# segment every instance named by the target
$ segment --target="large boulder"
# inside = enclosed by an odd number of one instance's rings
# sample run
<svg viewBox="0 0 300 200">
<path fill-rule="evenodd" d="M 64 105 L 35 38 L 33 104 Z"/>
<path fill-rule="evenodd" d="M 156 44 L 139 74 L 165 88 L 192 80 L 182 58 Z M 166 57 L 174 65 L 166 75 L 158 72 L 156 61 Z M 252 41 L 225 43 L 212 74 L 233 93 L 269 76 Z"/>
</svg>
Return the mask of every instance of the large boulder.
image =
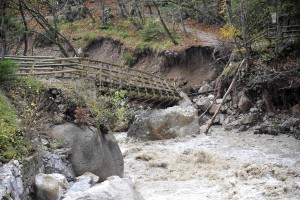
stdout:
<svg viewBox="0 0 300 200">
<path fill-rule="evenodd" d="M 143 200 L 142 196 L 136 191 L 134 190 L 133 185 L 131 182 L 126 179 L 121 179 L 121 178 L 117 176 L 112 176 L 114 177 L 110 177 L 105 181 L 100 184 L 94 186 L 82 192 L 75 192 L 68 195 L 63 199 L 66 200 L 82 200 L 80 199 L 98 200 L 102 199 L 109 200 Z"/>
<path fill-rule="evenodd" d="M 138 116 L 135 122 L 131 126 L 128 132 L 129 137 L 137 138 L 143 140 L 157 140 L 174 138 L 179 136 L 192 135 L 198 134 L 200 129 L 198 122 L 197 110 L 192 106 L 183 107 L 179 106 L 175 106 L 166 109 L 147 111 Z"/>
<path fill-rule="evenodd" d="M 66 123 L 64 124 L 55 126 L 49 131 L 49 135 L 54 139 L 61 141 L 65 143 L 67 147 L 71 148 L 70 162 L 76 175 L 79 176 L 86 172 L 90 172 L 100 177 L 100 180 L 104 180 L 108 177 L 113 175 L 117 175 L 122 177 L 124 173 L 124 166 L 123 157 L 116 140 L 113 135 L 103 134 L 93 128 L 84 126 L 79 128 L 77 125 L 70 123 Z"/>
</svg>

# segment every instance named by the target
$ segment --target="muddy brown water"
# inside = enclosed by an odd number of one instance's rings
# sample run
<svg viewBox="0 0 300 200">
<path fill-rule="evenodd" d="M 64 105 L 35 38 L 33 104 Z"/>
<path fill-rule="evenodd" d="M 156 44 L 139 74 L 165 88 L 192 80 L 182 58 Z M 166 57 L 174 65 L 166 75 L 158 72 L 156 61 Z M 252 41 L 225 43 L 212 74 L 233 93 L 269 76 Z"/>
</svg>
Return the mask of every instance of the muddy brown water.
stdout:
<svg viewBox="0 0 300 200">
<path fill-rule="evenodd" d="M 126 133 L 121 133 L 115 134 L 124 156 L 125 166 L 125 176 L 130 178 L 134 181 L 136 189 L 140 192 L 146 200 L 170 200 L 235 199 L 289 199 L 300 200 L 300 141 L 286 135 L 273 136 L 269 135 L 256 135 L 251 132 L 237 133 L 237 131 L 226 131 L 219 127 L 213 127 L 211 135 L 207 136 L 202 134 L 194 137 L 179 138 L 170 140 L 141 142 L 131 140 L 126 137 Z"/>
</svg>

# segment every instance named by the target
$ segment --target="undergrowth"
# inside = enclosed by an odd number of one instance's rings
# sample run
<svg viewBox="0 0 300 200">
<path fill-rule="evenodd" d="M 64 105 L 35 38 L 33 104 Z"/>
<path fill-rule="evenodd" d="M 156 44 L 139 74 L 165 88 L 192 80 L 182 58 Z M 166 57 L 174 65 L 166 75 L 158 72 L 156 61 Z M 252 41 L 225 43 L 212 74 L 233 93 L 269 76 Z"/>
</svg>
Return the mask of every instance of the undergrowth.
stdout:
<svg viewBox="0 0 300 200">
<path fill-rule="evenodd" d="M 20 120 L 19 120 L 8 99 L 1 91 L 0 93 L 0 117 L 1 115 L 0 122 L 0 155 L 1 153 L 0 159 L 5 162 L 6 162 L 12 159 L 16 159 L 20 160 L 29 153 L 30 146 L 28 140 L 23 136 L 23 132 L 20 128 Z"/>
<path fill-rule="evenodd" d="M 141 53 L 149 49 L 159 52 L 170 48 L 175 46 L 173 44 L 165 34 L 158 20 L 152 19 L 147 20 L 145 27 L 142 30 L 138 31 L 135 29 L 129 19 L 121 19 L 117 18 L 112 20 L 108 25 L 108 29 L 101 29 L 99 23 L 95 24 L 91 23 L 88 18 L 84 19 L 71 22 L 61 22 L 59 26 L 62 33 L 68 37 L 72 42 L 72 38 L 77 37 L 81 37 L 81 39 L 73 43 L 76 48 L 82 48 L 87 45 L 91 42 L 97 39 L 108 37 L 119 41 L 125 43 L 126 47 L 134 51 Z M 179 43 L 183 43 L 190 38 L 188 38 L 180 32 L 172 32 L 172 34 Z"/>
<path fill-rule="evenodd" d="M 130 106 L 127 100 L 125 91 L 117 91 L 107 95 L 96 94 L 92 92 L 95 87 L 94 82 L 90 80 L 81 79 L 80 81 L 76 82 L 51 83 L 50 87 L 60 88 L 63 94 L 69 98 L 76 96 L 83 98 L 84 104 L 81 102 L 72 101 L 75 106 L 75 122 L 80 125 L 89 124 L 94 126 L 99 129 L 101 125 L 105 125 L 111 129 L 112 129 L 119 125 L 124 123 L 128 123 L 134 116 L 133 110 L 131 112 Z"/>
</svg>

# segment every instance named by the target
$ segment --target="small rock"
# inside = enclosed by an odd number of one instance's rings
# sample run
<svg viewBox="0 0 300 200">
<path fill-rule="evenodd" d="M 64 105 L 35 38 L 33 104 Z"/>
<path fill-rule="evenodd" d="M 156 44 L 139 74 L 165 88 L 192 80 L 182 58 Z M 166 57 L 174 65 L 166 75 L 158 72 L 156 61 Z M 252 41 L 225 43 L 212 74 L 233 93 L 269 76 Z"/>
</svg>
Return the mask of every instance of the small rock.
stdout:
<svg viewBox="0 0 300 200">
<path fill-rule="evenodd" d="M 77 36 L 72 38 L 74 41 L 77 41 L 83 38 L 81 36 Z"/>
<path fill-rule="evenodd" d="M 96 175 L 90 172 L 86 172 L 81 176 L 89 176 L 91 178 L 92 182 L 92 184 L 95 184 L 99 182 L 100 180 L 99 176 Z M 78 176 L 77 179 L 79 178 Z"/>
<path fill-rule="evenodd" d="M 242 126 L 238 129 L 238 132 L 243 132 L 248 130 L 247 126 L 244 125 Z"/>
<path fill-rule="evenodd" d="M 67 160 L 63 161 L 62 158 L 57 154 L 48 152 L 44 152 L 42 160 L 44 165 L 45 170 L 44 170 L 46 174 L 57 173 L 62 174 L 67 177 L 68 180 L 71 181 L 75 179 L 75 174 Z"/>
<path fill-rule="evenodd" d="M 219 104 L 221 103 L 223 99 L 216 99 L 216 103 Z"/>
<path fill-rule="evenodd" d="M 225 99 L 226 102 L 227 100 L 227 102 L 232 100 L 232 96 L 229 94 L 228 94 Z"/>
<path fill-rule="evenodd" d="M 258 109 L 256 108 L 252 108 L 251 107 L 250 112 L 255 113 L 259 112 L 258 111 Z"/>
<path fill-rule="evenodd" d="M 87 175 L 83 175 L 81 176 L 76 178 L 76 181 L 66 193 L 64 196 L 67 196 L 73 193 L 78 192 L 82 192 L 87 190 L 92 187 L 92 182 L 93 182 L 91 177 Z"/>
<path fill-rule="evenodd" d="M 274 117 L 275 115 L 275 113 L 271 112 L 269 112 L 268 115 L 270 117 Z"/>
<path fill-rule="evenodd" d="M 287 128 L 288 127 L 295 127 L 300 125 L 300 120 L 299 118 L 295 118 L 291 117 L 289 118 L 282 123 L 282 126 Z"/>
<path fill-rule="evenodd" d="M 50 144 L 48 140 L 47 139 L 43 139 L 42 137 L 41 141 L 42 145 L 48 147 L 50 147 Z"/>
<path fill-rule="evenodd" d="M 203 93 L 208 92 L 213 90 L 214 88 L 208 84 L 206 84 L 200 88 L 198 92 L 199 93 Z"/>
<path fill-rule="evenodd" d="M 206 111 L 206 109 L 210 106 L 211 102 L 212 99 L 208 97 L 203 97 L 199 99 L 196 103 L 197 106 L 200 110 L 205 111 Z"/>
<path fill-rule="evenodd" d="M 52 200 L 59 199 L 59 197 L 61 197 L 63 193 L 63 189 L 64 185 L 61 184 L 59 179 L 58 181 L 55 176 L 51 176 L 50 174 L 39 174 L 35 176 L 36 194 L 37 199 L 46 200 Z"/>
<path fill-rule="evenodd" d="M 217 104 L 213 104 L 210 109 L 209 112 L 210 114 L 214 114 L 218 107 L 218 105 Z"/>
<path fill-rule="evenodd" d="M 264 101 L 262 100 L 258 100 L 256 103 L 257 107 L 262 108 L 264 104 Z"/>
<path fill-rule="evenodd" d="M 248 125 L 252 123 L 253 121 L 254 116 L 252 115 L 247 115 L 243 117 L 242 117 L 241 121 L 240 121 L 242 125 Z"/>
<path fill-rule="evenodd" d="M 300 116 L 300 104 L 297 104 L 293 106 L 292 109 L 292 114 L 295 116 Z"/>
<path fill-rule="evenodd" d="M 250 107 L 251 109 L 252 104 L 251 102 L 245 94 L 241 96 L 238 106 L 241 111 L 245 113 L 245 112 L 249 111 Z"/>
<path fill-rule="evenodd" d="M 231 115 L 234 113 L 229 109 L 227 109 L 226 112 L 226 114 Z"/>
<path fill-rule="evenodd" d="M 112 177 L 108 177 L 107 180 L 90 188 L 87 190 L 82 192 L 78 192 L 72 193 L 66 196 L 64 200 L 81 200 L 85 199 L 94 200 L 99 200 L 103 199 L 108 200 L 143 200 L 143 197 L 134 189 L 133 184 L 130 180 L 126 179 L 121 179 L 120 177 L 114 176 Z"/>
</svg>

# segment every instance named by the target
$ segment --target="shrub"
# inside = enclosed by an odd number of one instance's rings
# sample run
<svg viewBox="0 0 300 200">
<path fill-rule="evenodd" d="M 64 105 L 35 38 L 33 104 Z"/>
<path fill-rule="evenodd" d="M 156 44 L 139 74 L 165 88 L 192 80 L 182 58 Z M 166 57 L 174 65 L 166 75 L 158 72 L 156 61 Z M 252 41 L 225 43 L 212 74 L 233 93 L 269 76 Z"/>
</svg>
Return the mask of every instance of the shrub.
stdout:
<svg viewBox="0 0 300 200">
<path fill-rule="evenodd" d="M 85 108 L 77 108 L 75 111 L 75 122 L 80 125 L 82 125 L 86 123 L 87 123 L 88 117 L 89 117 L 88 110 Z"/>
<path fill-rule="evenodd" d="M 136 57 L 129 52 L 124 52 L 123 54 L 123 58 L 125 62 L 126 65 L 130 67 L 133 66 L 133 65 L 136 61 L 137 60 Z"/>
<path fill-rule="evenodd" d="M 163 29 L 163 28 L 160 23 L 158 19 L 151 19 L 151 18 L 147 20 L 145 25 L 143 29 L 140 32 L 141 35 L 144 41 L 146 41 L 159 40 L 165 36 Z"/>
<path fill-rule="evenodd" d="M 87 32 L 88 33 L 84 33 L 84 35 L 82 37 L 84 41 L 88 41 L 89 42 L 97 39 L 98 37 L 97 33 L 93 33 Z"/>
<path fill-rule="evenodd" d="M 0 61 L 0 83 L 1 83 L 5 82 L 10 81 L 16 78 L 17 64 L 14 62 L 10 60 L 5 59 Z"/>
<path fill-rule="evenodd" d="M 224 38 L 232 39 L 235 35 L 240 35 L 240 33 L 237 29 L 236 30 L 234 26 L 231 26 L 227 24 L 225 24 L 222 28 L 221 26 L 220 33 Z"/>
</svg>

